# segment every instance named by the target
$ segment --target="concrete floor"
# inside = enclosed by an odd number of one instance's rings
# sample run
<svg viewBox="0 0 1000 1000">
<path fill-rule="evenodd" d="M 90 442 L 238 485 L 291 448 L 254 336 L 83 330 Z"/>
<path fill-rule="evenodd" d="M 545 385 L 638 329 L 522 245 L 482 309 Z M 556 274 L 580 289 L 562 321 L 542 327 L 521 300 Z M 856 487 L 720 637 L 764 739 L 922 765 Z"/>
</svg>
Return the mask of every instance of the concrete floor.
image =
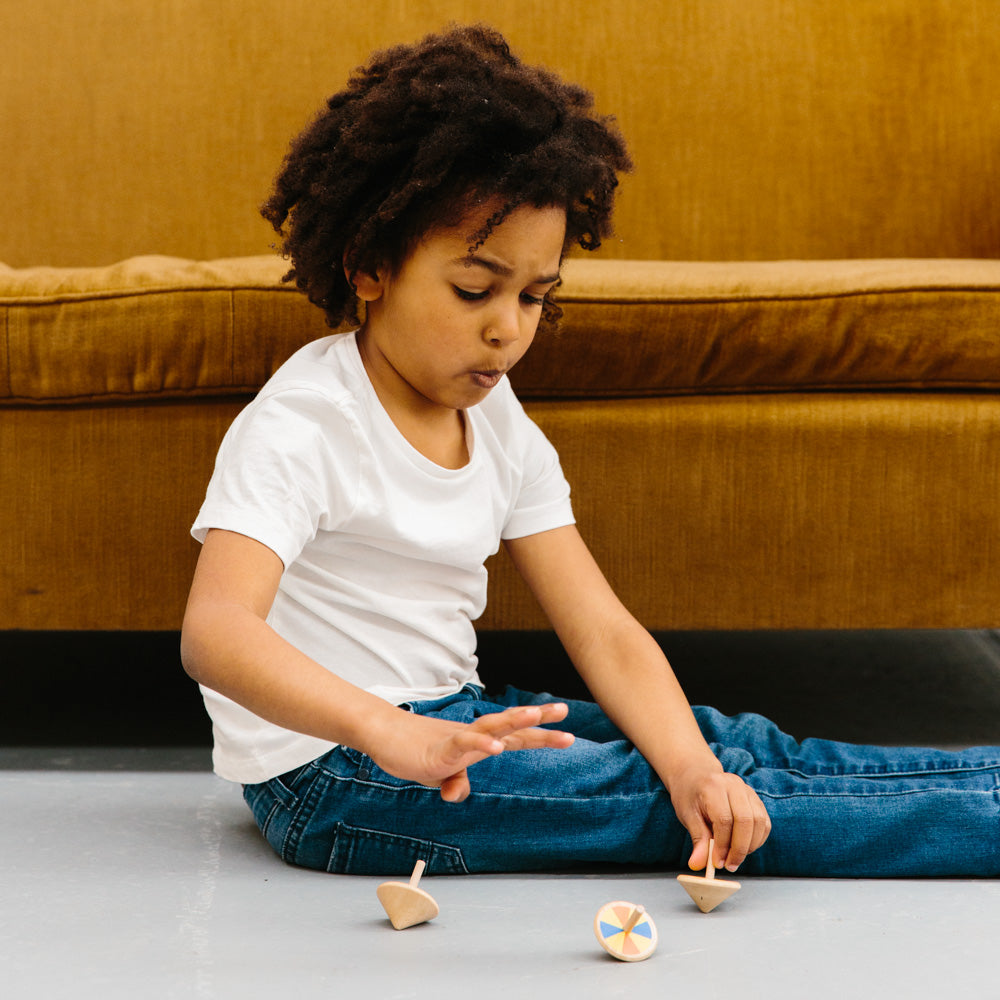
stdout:
<svg viewBox="0 0 1000 1000">
<path fill-rule="evenodd" d="M 671 874 L 652 872 L 424 879 L 442 909 L 435 922 L 398 932 L 390 928 L 374 892 L 381 879 L 321 875 L 285 866 L 274 857 L 256 831 L 235 787 L 207 773 L 205 748 L 161 750 L 0 748 L 0 997 L 11 1000 L 206 998 L 212 1000 L 387 998 L 675 997 L 846 1000 L 905 997 L 938 1000 L 961 994 L 1000 999 L 996 944 L 1000 926 L 1000 880 L 932 880 L 920 881 L 743 879 L 743 890 L 709 915 L 699 913 Z M 1000 644 L 980 634 L 947 643 L 948 663 L 938 665 L 961 688 L 963 675 L 980 679 L 969 690 L 976 711 L 952 703 L 934 722 L 949 744 L 963 743 L 963 719 L 983 721 L 982 702 L 1000 697 Z M 642 903 L 657 923 L 660 944 L 652 959 L 635 965 L 615 962 L 597 946 L 592 919 L 601 905 L 616 898 Z M 887 696 L 869 687 L 848 697 L 867 706 Z M 899 710 L 883 699 L 880 725 Z"/>
</svg>

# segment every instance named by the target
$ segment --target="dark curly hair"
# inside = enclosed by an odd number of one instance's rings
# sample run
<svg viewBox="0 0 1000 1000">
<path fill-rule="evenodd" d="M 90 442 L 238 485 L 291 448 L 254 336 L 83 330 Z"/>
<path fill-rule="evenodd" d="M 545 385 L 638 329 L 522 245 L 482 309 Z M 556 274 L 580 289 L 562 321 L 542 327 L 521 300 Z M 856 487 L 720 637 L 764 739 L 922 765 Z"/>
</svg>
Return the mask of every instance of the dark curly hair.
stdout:
<svg viewBox="0 0 1000 1000">
<path fill-rule="evenodd" d="M 293 266 L 284 280 L 292 281 L 324 310 L 329 326 L 358 320 L 358 300 L 347 274 L 398 270 L 417 241 L 435 228 L 457 225 L 473 207 L 498 198 L 502 206 L 479 232 L 469 234 L 470 250 L 482 244 L 509 213 L 521 205 L 566 207 L 567 227 L 564 254 L 574 243 L 593 251 L 609 233 L 617 174 L 632 168 L 626 147 L 611 118 L 594 115 L 592 95 L 579 86 L 567 84 L 545 68 L 526 65 L 513 55 L 502 35 L 485 25 L 459 27 L 374 54 L 293 142 L 262 213 L 282 238 L 282 250 Z M 543 321 L 553 325 L 561 312 L 550 300 Z"/>
</svg>

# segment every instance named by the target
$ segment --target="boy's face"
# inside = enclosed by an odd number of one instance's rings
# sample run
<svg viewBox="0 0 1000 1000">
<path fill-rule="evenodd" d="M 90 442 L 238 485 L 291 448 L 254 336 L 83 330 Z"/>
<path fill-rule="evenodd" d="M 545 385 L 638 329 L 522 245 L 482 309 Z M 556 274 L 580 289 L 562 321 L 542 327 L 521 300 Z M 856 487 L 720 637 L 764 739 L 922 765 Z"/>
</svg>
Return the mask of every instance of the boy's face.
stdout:
<svg viewBox="0 0 1000 1000">
<path fill-rule="evenodd" d="M 558 280 L 566 223 L 564 209 L 523 206 L 513 211 L 478 249 L 471 253 L 469 234 L 478 231 L 499 206 L 490 202 L 454 226 L 426 234 L 395 273 L 380 272 L 379 276 L 354 275 L 358 295 L 367 302 L 366 321 L 359 338 L 364 361 L 379 397 L 391 414 L 400 406 L 408 416 L 432 418 L 479 403 L 524 354 L 531 343 L 542 314 L 542 300 Z"/>
</svg>

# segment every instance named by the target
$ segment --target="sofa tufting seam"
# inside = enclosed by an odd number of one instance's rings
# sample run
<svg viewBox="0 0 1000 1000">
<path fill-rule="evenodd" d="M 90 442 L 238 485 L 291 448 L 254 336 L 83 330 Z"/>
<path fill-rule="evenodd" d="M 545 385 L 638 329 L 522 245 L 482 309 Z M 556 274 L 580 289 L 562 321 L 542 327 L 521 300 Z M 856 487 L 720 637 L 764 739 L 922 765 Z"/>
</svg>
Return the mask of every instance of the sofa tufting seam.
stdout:
<svg viewBox="0 0 1000 1000">
<path fill-rule="evenodd" d="M 92 301 L 144 297 L 155 295 L 199 295 L 207 293 L 219 293 L 249 291 L 288 293 L 297 293 L 297 289 L 268 283 L 228 283 L 217 285 L 167 285 L 136 288 L 103 288 L 91 290 L 34 295 L 30 293 L 0 294 L 0 304 L 15 305 L 19 307 L 35 307 Z"/>
<path fill-rule="evenodd" d="M 992 295 L 1000 294 L 1000 285 L 915 285 L 907 286 L 831 291 L 804 292 L 787 294 L 779 292 L 757 293 L 719 293 L 687 297 L 682 295 L 605 295 L 580 292 L 571 297 L 557 296 L 557 302 L 562 305 L 574 303 L 584 304 L 633 305 L 710 305 L 766 302 L 809 302 L 870 297 L 887 297 L 901 295 L 977 294 Z"/>
<path fill-rule="evenodd" d="M 958 393 L 992 397 L 1000 391 L 1000 379 L 985 380 L 951 380 L 939 382 L 904 380 L 898 382 L 816 383 L 740 385 L 728 384 L 691 384 L 666 387 L 657 385 L 612 390 L 589 388 L 558 390 L 528 385 L 514 385 L 518 397 L 526 404 L 567 401 L 586 402 L 669 399 L 698 396 L 703 397 L 816 395 L 835 396 L 880 394 L 925 396 Z M 154 391 L 90 393 L 54 396 L 0 396 L 0 408 L 87 404 L 100 401 L 125 404 L 132 402 L 168 402 L 172 400 L 228 400 L 244 395 L 252 397 L 258 393 L 262 384 L 235 383 L 204 384 L 184 389 L 170 388 Z"/>
<path fill-rule="evenodd" d="M 724 292 L 692 296 L 680 294 L 609 294 L 582 290 L 555 296 L 559 304 L 656 305 L 711 305 L 746 302 L 810 301 L 903 295 L 975 294 L 992 295 L 1000 293 L 1000 284 L 941 284 L 915 285 L 874 287 L 865 289 L 831 290 L 793 293 L 771 292 L 764 293 Z M 0 304 L 33 307 L 100 300 L 161 295 L 254 291 L 298 294 L 298 289 L 287 285 L 241 283 L 237 284 L 173 286 L 169 285 L 138 288 L 103 289 L 34 296 L 29 294 L 0 295 Z"/>
</svg>

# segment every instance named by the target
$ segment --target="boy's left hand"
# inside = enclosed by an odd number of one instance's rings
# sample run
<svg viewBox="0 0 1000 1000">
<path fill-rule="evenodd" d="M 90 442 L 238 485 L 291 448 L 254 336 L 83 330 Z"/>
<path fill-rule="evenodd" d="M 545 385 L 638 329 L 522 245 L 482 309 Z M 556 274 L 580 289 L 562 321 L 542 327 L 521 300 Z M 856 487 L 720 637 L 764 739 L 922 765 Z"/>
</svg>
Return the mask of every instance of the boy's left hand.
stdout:
<svg viewBox="0 0 1000 1000">
<path fill-rule="evenodd" d="M 723 772 L 713 757 L 711 763 L 693 767 L 674 777 L 669 786 L 671 800 L 678 818 L 691 835 L 694 846 L 688 863 L 691 870 L 700 871 L 706 867 L 710 840 L 715 840 L 713 865 L 734 873 L 749 854 L 760 847 L 771 833 L 771 822 L 764 804 L 755 791 L 736 775 Z"/>
</svg>

